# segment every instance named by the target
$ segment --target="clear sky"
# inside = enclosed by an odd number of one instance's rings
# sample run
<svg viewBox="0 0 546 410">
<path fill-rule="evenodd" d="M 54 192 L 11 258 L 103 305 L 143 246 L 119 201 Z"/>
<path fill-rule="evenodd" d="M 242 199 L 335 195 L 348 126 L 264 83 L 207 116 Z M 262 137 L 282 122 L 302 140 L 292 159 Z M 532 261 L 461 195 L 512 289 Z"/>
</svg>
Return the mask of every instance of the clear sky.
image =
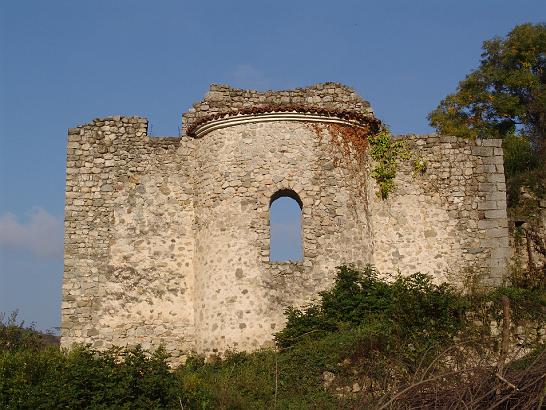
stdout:
<svg viewBox="0 0 546 410">
<path fill-rule="evenodd" d="M 102 116 L 120 114 L 148 116 L 153 135 L 177 135 L 181 114 L 204 96 L 210 83 L 226 83 L 243 88 L 284 89 L 328 81 L 341 82 L 353 87 L 373 105 L 377 115 L 396 133 L 428 133 L 426 115 L 471 70 L 478 67 L 482 40 L 505 35 L 518 23 L 546 21 L 545 0 L 509 0 L 283 1 L 92 0 L 3 0 L 0 4 L 0 312 L 20 311 L 19 317 L 44 329 L 59 326 L 62 271 L 62 229 L 67 129 Z"/>
</svg>

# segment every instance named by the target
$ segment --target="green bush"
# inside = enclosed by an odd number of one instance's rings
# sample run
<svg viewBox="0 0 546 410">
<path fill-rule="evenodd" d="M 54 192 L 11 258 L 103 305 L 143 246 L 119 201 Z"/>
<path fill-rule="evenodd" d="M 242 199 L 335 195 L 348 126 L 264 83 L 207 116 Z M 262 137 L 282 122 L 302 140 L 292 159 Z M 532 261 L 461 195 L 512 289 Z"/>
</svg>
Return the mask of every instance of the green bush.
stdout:
<svg viewBox="0 0 546 410">
<path fill-rule="evenodd" d="M 288 351 L 280 352 L 266 350 L 250 353 L 238 353 L 229 355 L 225 359 L 206 364 L 199 358 L 191 358 L 186 365 L 179 367 L 175 372 L 180 381 L 181 387 L 187 397 L 190 408 L 211 409 L 253 409 L 294 408 L 298 409 L 315 408 L 334 409 L 338 408 L 338 400 L 323 388 L 321 378 L 325 369 L 334 369 L 341 355 L 340 349 L 352 345 L 352 339 L 345 334 L 335 340 L 327 338 L 299 345 Z M 340 339 L 347 339 L 348 343 L 340 343 Z"/>
<path fill-rule="evenodd" d="M 381 324 L 384 329 L 389 329 L 403 338 L 425 336 L 430 340 L 444 340 L 455 334 L 462 326 L 464 311 L 467 307 L 466 300 L 447 284 L 435 285 L 430 277 L 419 273 L 406 277 L 398 275 L 390 283 L 381 279 L 375 269 L 369 265 L 362 272 L 345 266 L 339 268 L 334 286 L 331 290 L 320 293 L 321 302 L 304 310 L 289 308 L 286 313 L 288 321 L 285 329 L 275 335 L 279 346 L 285 348 L 293 345 L 303 338 L 317 339 L 329 333 L 339 331 L 356 326 L 373 325 Z"/>
<path fill-rule="evenodd" d="M 77 348 L 67 353 L 54 346 L 37 351 L 32 350 L 8 351 L 0 353 L 0 408 L 15 409 L 92 408 L 172 408 L 179 400 L 178 382 L 167 365 L 165 353 L 160 350 L 148 355 L 140 348 L 122 350 L 114 349 L 100 353 L 84 347 Z"/>
<path fill-rule="evenodd" d="M 176 371 L 186 397 L 191 397 L 191 408 L 241 408 L 248 409 L 287 408 L 373 408 L 381 397 L 392 394 L 431 372 L 450 372 L 454 359 L 465 361 L 465 354 L 450 349 L 454 346 L 453 336 L 470 339 L 476 337 L 477 351 L 489 351 L 489 333 L 485 334 L 475 331 L 473 322 L 476 317 L 501 320 L 501 295 L 508 295 L 511 301 L 514 321 L 540 318 L 537 313 L 544 310 L 545 302 L 539 294 L 516 288 L 502 288 L 480 295 L 463 295 L 447 284 L 435 285 L 427 275 L 417 274 L 406 277 L 396 276 L 385 282 L 371 266 L 361 271 L 345 267 L 340 267 L 333 288 L 321 293 L 321 301 L 304 309 L 288 308 L 287 313 L 287 327 L 276 335 L 279 351 L 266 350 L 249 354 L 243 353 L 230 355 L 225 359 L 206 364 L 202 358 L 194 357 Z M 367 380 L 367 394 L 358 396 L 347 394 L 347 386 Z M 325 388 L 323 377 L 325 371 L 333 373 L 335 380 L 331 386 Z M 443 351 L 450 351 L 452 357 L 446 362 L 438 359 Z M 341 397 L 336 396 L 336 391 L 345 392 Z"/>
<path fill-rule="evenodd" d="M 57 345 L 59 338 L 53 334 L 40 332 L 34 329 L 34 324 L 26 328 L 24 322 L 18 321 L 17 316 L 18 312 L 14 311 L 6 318 L 5 313 L 0 313 L 0 352 L 5 351 L 34 350 L 33 351 L 40 350 L 49 345 Z"/>
<path fill-rule="evenodd" d="M 500 321 L 502 317 L 502 311 L 501 296 L 507 296 L 510 302 L 510 307 L 512 319 L 516 324 L 525 321 L 534 321 L 538 323 L 542 322 L 546 324 L 546 289 L 542 288 L 532 289 L 528 289 L 517 287 L 500 287 L 482 296 L 481 301 L 481 305 L 487 307 L 489 316 L 493 319 Z"/>
</svg>

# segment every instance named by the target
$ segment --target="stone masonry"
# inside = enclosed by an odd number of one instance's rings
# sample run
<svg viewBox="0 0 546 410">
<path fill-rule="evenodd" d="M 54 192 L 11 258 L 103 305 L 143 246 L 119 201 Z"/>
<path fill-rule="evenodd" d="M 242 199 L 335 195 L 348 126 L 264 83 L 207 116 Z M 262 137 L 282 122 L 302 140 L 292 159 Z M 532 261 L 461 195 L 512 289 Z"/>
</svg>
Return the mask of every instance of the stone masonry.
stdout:
<svg viewBox="0 0 546 410">
<path fill-rule="evenodd" d="M 283 312 L 288 305 L 304 306 L 333 283 L 336 266 L 373 264 L 382 272 L 429 273 L 439 280 L 461 285 L 470 278 L 492 286 L 502 281 L 509 252 L 503 155 L 500 140 L 469 141 L 447 136 L 404 136 L 408 149 L 426 165 L 426 172 L 417 174 L 410 161 L 401 161 L 396 178 L 397 189 L 385 200 L 377 198 L 375 181 L 371 176 L 373 162 L 366 153 L 364 163 L 341 143 L 338 128 L 376 130 L 380 125 L 368 103 L 347 87 L 333 82 L 300 89 L 264 93 L 213 85 L 204 99 L 183 115 L 183 136 L 171 137 L 150 137 L 146 118 L 111 116 L 69 130 L 68 137 L 65 221 L 65 261 L 62 314 L 62 346 L 86 342 L 97 348 L 138 344 L 151 349 L 163 344 L 174 358 L 192 350 L 206 355 L 232 350 L 252 350 L 272 344 L 272 335 L 284 325 Z M 301 204 L 303 261 L 294 263 L 269 262 L 269 209 L 272 199 L 280 195 L 291 196 Z"/>
</svg>

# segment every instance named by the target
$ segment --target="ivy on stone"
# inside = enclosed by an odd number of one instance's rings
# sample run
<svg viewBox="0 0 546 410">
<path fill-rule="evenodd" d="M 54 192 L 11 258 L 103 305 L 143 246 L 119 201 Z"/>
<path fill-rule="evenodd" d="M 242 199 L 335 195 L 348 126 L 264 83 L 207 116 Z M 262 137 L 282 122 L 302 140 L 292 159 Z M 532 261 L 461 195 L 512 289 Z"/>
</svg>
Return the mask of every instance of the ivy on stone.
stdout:
<svg viewBox="0 0 546 410">
<path fill-rule="evenodd" d="M 384 128 L 377 133 L 368 136 L 369 148 L 370 155 L 375 162 L 371 175 L 376 181 L 378 186 L 377 196 L 382 199 L 386 199 L 390 193 L 394 191 L 396 186 L 394 180 L 397 170 L 398 163 L 400 159 L 409 159 L 409 152 L 404 141 L 394 139 L 388 129 Z"/>
</svg>

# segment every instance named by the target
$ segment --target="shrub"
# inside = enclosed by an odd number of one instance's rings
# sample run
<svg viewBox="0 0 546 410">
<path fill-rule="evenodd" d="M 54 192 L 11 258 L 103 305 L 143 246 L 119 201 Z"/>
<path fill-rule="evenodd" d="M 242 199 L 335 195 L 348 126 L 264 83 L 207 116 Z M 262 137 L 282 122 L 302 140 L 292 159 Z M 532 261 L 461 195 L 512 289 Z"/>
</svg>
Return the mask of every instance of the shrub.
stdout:
<svg viewBox="0 0 546 410">
<path fill-rule="evenodd" d="M 69 408 L 171 408 L 180 400 L 177 380 L 168 367 L 165 353 L 161 350 L 148 354 L 138 347 L 133 349 L 114 349 L 100 353 L 85 347 L 76 348 L 69 352 L 64 352 L 55 347 L 50 347 L 38 351 L 32 350 L 6 351 L 0 354 L 0 407 L 8 409 L 30 408 L 34 409 Z"/>
<path fill-rule="evenodd" d="M 6 318 L 5 313 L 0 313 L 0 352 L 5 351 L 34 350 L 33 351 L 42 349 L 47 346 L 52 345 L 58 345 L 59 338 L 50 333 L 45 333 L 35 330 L 33 325 L 25 327 L 24 322 L 17 319 L 18 312 L 14 311 Z"/>
<path fill-rule="evenodd" d="M 320 293 L 322 301 L 303 310 L 291 308 L 286 311 L 288 321 L 285 329 L 275 335 L 279 347 L 285 348 L 293 345 L 303 338 L 317 339 L 329 333 L 349 328 L 355 326 L 374 325 L 381 324 L 382 329 L 388 329 L 402 338 L 426 337 L 430 340 L 444 340 L 454 335 L 462 327 L 464 312 L 467 307 L 466 300 L 447 284 L 435 285 L 430 277 L 419 273 L 406 277 L 398 275 L 390 283 L 380 279 L 374 267 L 368 266 L 362 271 L 343 266 L 339 268 L 333 289 Z"/>
</svg>

